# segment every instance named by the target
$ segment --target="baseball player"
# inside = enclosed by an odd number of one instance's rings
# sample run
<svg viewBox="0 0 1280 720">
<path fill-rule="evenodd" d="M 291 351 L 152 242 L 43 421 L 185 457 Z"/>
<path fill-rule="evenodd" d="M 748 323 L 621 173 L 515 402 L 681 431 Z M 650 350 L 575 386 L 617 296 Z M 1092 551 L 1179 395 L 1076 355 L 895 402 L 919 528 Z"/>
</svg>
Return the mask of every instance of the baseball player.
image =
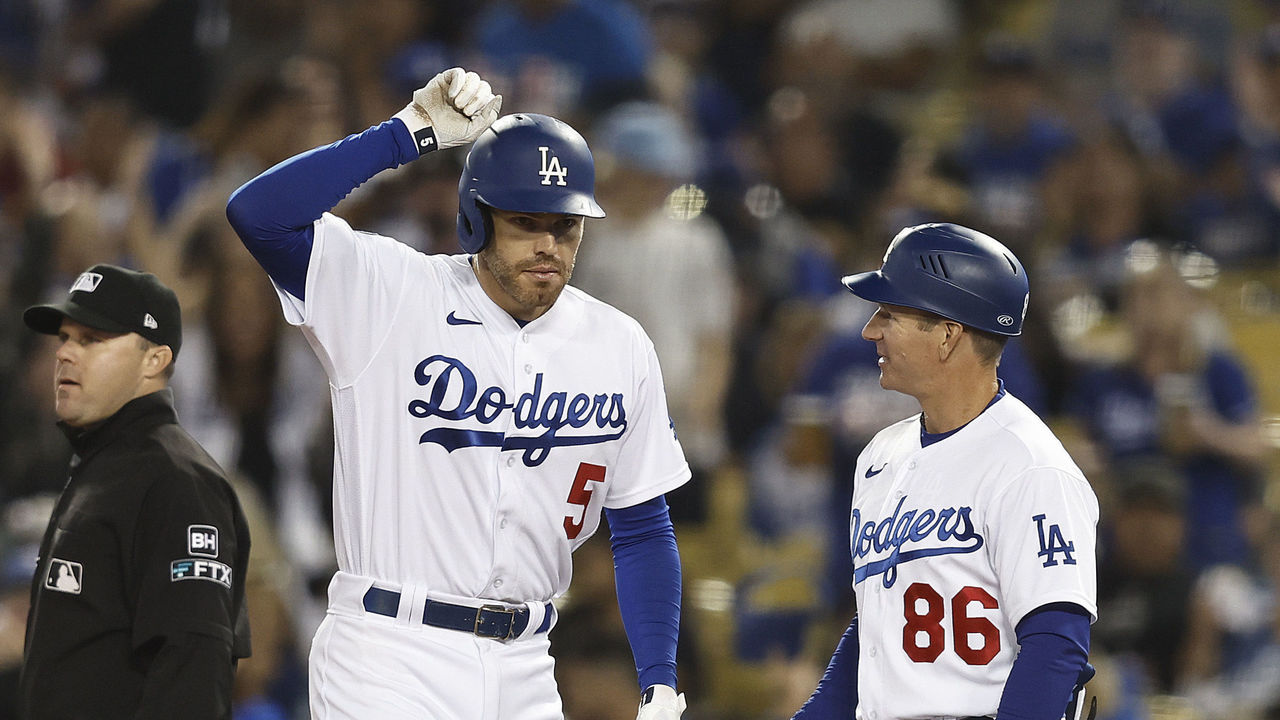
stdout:
<svg viewBox="0 0 1280 720">
<path fill-rule="evenodd" d="M 818 688 L 795 719 L 999 718 L 1020 720 L 1076 718 L 1082 705 L 1081 685 L 1093 674 L 1088 659 L 1090 623 L 1096 619 L 1095 539 L 1099 505 L 1089 483 L 1047 426 L 1003 386 L 996 369 L 1006 340 L 1021 333 L 1030 290 L 1024 269 L 1012 252 L 989 236 L 951 223 L 906 227 L 891 242 L 879 270 L 844 277 L 846 288 L 879 306 L 863 328 L 863 337 L 876 344 L 881 386 L 917 398 L 923 412 L 879 431 L 860 454 L 856 464 L 849 534 L 857 615 L 839 643 Z"/>
<path fill-rule="evenodd" d="M 571 553 L 597 530 L 602 509 L 610 521 L 619 602 L 642 687 L 639 720 L 676 720 L 685 706 L 676 690 L 675 658 L 681 588 L 680 560 L 663 494 L 684 484 L 691 474 L 671 427 L 658 363 L 652 345 L 636 321 L 568 285 L 586 217 L 604 217 L 593 196 L 594 162 L 584 139 L 567 124 L 543 115 L 517 114 L 497 119 L 501 100 L 477 74 L 454 68 L 434 76 L 392 120 L 285 161 L 234 192 L 226 210 L 234 228 L 274 282 L 287 320 L 301 327 L 329 376 L 335 424 L 334 529 L 339 570 L 330 584 L 328 614 L 315 635 L 310 656 L 310 701 L 313 718 L 542 720 L 562 717 L 548 635 L 557 618 L 552 603 L 570 584 Z M 327 211 L 362 182 L 426 153 L 473 142 L 459 182 L 458 235 L 465 255 L 425 255 L 387 237 L 360 232 Z"/>
</svg>

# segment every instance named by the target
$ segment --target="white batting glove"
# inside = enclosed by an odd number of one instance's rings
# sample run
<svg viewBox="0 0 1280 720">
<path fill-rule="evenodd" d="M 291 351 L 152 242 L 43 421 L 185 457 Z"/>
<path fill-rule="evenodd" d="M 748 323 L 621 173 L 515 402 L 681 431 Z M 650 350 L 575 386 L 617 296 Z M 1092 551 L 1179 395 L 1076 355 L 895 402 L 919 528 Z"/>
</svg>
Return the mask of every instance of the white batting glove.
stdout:
<svg viewBox="0 0 1280 720">
<path fill-rule="evenodd" d="M 498 118 L 503 96 L 493 94 L 490 84 L 475 73 L 456 67 L 437 74 L 423 87 L 414 92 L 412 102 L 392 117 L 402 120 L 413 136 L 420 155 L 437 149 L 454 147 L 471 143 Z"/>
<path fill-rule="evenodd" d="M 677 694 L 675 690 L 669 686 L 658 684 L 654 684 L 644 691 L 636 720 L 680 720 L 681 714 L 686 708 L 686 701 L 683 693 Z"/>
</svg>

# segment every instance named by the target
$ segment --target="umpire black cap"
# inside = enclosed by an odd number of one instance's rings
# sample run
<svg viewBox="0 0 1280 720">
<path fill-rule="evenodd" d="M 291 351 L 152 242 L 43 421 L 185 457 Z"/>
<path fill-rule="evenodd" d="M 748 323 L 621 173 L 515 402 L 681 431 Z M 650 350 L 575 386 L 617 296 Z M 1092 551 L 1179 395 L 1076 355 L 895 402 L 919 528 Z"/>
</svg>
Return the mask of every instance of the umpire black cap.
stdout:
<svg viewBox="0 0 1280 720">
<path fill-rule="evenodd" d="M 111 333 L 135 333 L 156 344 L 169 346 L 176 358 L 182 341 L 181 314 L 177 295 L 154 275 L 107 264 L 98 264 L 81 273 L 72 285 L 65 300 L 60 303 L 33 306 L 26 309 L 23 316 L 25 324 L 31 329 L 44 334 L 59 334 L 62 319 L 67 318 L 92 328 Z"/>
</svg>

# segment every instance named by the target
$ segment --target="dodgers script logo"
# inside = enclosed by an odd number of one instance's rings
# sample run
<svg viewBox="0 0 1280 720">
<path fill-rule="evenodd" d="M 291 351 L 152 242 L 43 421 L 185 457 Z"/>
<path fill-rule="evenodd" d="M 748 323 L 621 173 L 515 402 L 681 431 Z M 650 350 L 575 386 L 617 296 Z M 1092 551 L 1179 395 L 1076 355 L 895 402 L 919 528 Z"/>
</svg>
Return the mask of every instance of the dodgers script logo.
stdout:
<svg viewBox="0 0 1280 720">
<path fill-rule="evenodd" d="M 860 510 L 856 508 L 852 511 L 851 549 L 855 567 L 855 583 L 883 573 L 883 587 L 888 588 L 896 584 L 898 564 L 922 558 L 941 555 L 976 552 L 984 543 L 983 537 L 977 533 L 970 517 L 971 507 L 902 510 L 908 497 L 904 496 L 899 501 L 892 515 L 881 520 L 869 519 L 864 522 Z M 858 563 L 874 552 L 878 554 L 888 552 L 887 556 L 871 562 Z M 910 547 L 928 542 L 926 547 Z"/>
<path fill-rule="evenodd" d="M 535 375 L 534 389 L 510 401 L 501 387 L 493 386 L 480 390 L 474 373 L 460 360 L 442 355 L 432 355 L 418 364 L 414 373 L 416 383 L 427 389 L 428 398 L 414 400 L 408 404 L 408 413 L 418 418 L 438 417 L 446 420 L 459 421 L 473 418 L 486 426 L 492 424 L 507 411 L 512 411 L 514 426 L 522 430 L 544 430 L 536 435 L 506 435 L 502 432 L 450 427 L 434 427 L 420 435 L 419 443 L 436 443 L 450 452 L 465 447 L 499 447 L 503 450 L 524 450 L 522 460 L 527 467 L 535 467 L 545 461 L 552 448 L 596 444 L 621 438 L 627 426 L 624 396 L 620 393 L 590 395 L 582 392 L 570 397 L 568 393 L 559 391 L 543 394 L 543 373 Z M 597 434 L 560 434 L 567 428 L 579 430 L 589 425 L 604 432 Z"/>
</svg>

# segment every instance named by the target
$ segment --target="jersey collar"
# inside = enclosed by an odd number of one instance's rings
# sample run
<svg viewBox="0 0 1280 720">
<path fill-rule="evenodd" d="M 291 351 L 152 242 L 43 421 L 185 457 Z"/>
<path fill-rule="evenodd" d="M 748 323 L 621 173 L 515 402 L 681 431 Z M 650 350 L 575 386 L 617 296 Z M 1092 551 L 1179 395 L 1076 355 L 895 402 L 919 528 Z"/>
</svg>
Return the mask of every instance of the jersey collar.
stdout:
<svg viewBox="0 0 1280 720">
<path fill-rule="evenodd" d="M 925 430 L 924 417 L 923 412 L 919 419 L 920 427 L 920 432 L 921 448 L 926 447 L 953 435 L 968 425 L 968 422 L 963 425 L 952 430 L 941 433 L 930 433 Z M 992 399 L 984 408 L 983 413 L 1007 394 L 1006 393 L 1003 380 L 998 378 L 998 388 L 996 393 Z"/>
<path fill-rule="evenodd" d="M 82 461 L 125 434 L 135 430 L 141 423 L 147 426 L 178 422 L 173 402 L 173 390 L 167 387 L 161 390 L 130 400 L 113 415 L 97 425 L 87 428 L 72 427 L 63 422 L 56 423 L 69 440 L 76 454 Z"/>
</svg>

